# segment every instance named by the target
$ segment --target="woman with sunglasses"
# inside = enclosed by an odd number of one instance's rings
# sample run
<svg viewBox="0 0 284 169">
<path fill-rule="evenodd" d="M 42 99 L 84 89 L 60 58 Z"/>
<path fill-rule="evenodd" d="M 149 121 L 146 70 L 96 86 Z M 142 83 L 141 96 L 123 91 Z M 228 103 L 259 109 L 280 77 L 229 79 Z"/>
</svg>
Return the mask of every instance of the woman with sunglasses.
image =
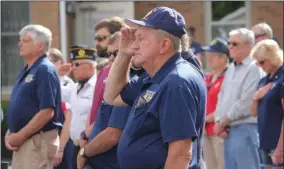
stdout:
<svg viewBox="0 0 284 169">
<path fill-rule="evenodd" d="M 283 58 L 283 52 L 275 41 L 270 39 L 268 39 L 258 42 L 251 52 L 252 57 L 256 59 L 256 64 L 264 70 L 268 74 L 263 78 L 259 82 L 258 88 L 253 97 L 253 102 L 251 106 L 252 115 L 258 117 L 258 127 L 260 146 L 259 144 L 261 165 L 264 169 L 269 169 L 277 167 L 283 166 L 283 160 L 276 165 L 272 163 L 272 158 L 276 155 L 278 156 L 279 151 L 275 151 L 280 137 L 281 129 L 284 116 L 284 112 L 282 106 L 280 94 L 281 89 L 284 77 Z"/>
</svg>

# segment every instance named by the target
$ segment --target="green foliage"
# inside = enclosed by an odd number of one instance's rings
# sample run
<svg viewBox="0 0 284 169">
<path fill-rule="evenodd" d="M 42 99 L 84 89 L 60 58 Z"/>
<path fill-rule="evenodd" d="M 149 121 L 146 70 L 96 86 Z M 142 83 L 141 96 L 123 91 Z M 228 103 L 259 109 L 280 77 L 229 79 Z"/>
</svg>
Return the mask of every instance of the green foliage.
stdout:
<svg viewBox="0 0 284 169">
<path fill-rule="evenodd" d="M 245 2 L 243 1 L 212 1 L 212 16 L 213 21 L 217 21 L 221 19 L 225 16 L 231 13 L 244 6 L 245 6 Z"/>
</svg>

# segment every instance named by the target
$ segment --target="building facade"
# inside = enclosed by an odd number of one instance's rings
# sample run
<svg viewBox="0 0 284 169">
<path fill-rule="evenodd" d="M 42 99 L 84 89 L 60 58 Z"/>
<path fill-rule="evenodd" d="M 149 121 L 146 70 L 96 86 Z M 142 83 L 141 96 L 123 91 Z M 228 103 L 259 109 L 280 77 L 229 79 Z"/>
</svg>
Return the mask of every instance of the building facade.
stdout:
<svg viewBox="0 0 284 169">
<path fill-rule="evenodd" d="M 278 40 L 279 44 L 283 49 L 283 2 L 258 2 L 254 1 L 239 3 L 238 6 L 231 11 L 220 15 L 218 12 L 218 1 L 214 2 L 209 1 L 183 2 L 179 1 L 171 2 L 152 1 L 150 2 L 145 1 L 125 2 L 71 2 L 66 1 L 65 7 L 66 7 L 66 28 L 67 55 L 68 55 L 70 46 L 77 44 L 85 44 L 90 46 L 94 46 L 94 24 L 99 20 L 107 17 L 118 16 L 125 18 L 133 18 L 140 19 L 152 9 L 159 6 L 166 6 L 174 8 L 183 14 L 188 25 L 196 27 L 195 40 L 203 45 L 207 44 L 214 38 L 220 36 L 226 38 L 230 30 L 239 27 L 250 27 L 259 22 L 266 22 L 271 25 L 275 36 Z M 20 1 L 16 2 L 10 1 L 1 1 L 1 23 L 2 27 L 1 32 L 1 73 L 2 99 L 8 99 L 13 85 L 20 69 L 24 66 L 24 61 L 18 54 L 18 33 L 22 27 L 28 24 L 41 24 L 50 28 L 53 34 L 53 47 L 61 49 L 60 32 L 62 24 L 60 20 L 60 2 L 52 1 Z M 225 2 L 223 8 L 232 8 L 232 4 Z M 204 63 L 205 69 L 207 69 L 206 63 Z M 69 57 L 65 56 L 68 60 Z"/>
</svg>

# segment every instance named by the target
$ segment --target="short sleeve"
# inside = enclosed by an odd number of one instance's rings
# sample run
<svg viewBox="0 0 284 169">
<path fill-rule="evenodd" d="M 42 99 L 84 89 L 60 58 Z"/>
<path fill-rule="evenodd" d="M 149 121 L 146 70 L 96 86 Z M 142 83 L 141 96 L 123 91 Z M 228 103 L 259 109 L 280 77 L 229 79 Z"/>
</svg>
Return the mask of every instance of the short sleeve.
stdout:
<svg viewBox="0 0 284 169">
<path fill-rule="evenodd" d="M 199 105 L 198 101 L 191 91 L 191 89 L 186 86 L 177 86 L 175 87 L 170 87 L 164 94 L 164 100 L 161 105 L 160 110 L 160 125 L 163 141 L 165 143 L 180 140 L 192 138 L 193 141 L 198 135 L 195 124 L 196 122 L 196 118 L 198 109 L 196 105 Z"/>
<path fill-rule="evenodd" d="M 135 100 L 140 93 L 141 92 L 141 88 L 143 84 L 143 77 L 140 77 L 136 76 L 132 78 L 131 79 L 126 85 L 121 92 L 120 95 L 122 99 L 127 105 L 131 106 L 133 105 Z"/>
<path fill-rule="evenodd" d="M 280 92 L 280 96 L 283 100 L 284 98 L 284 80 L 281 84 Z"/>
<path fill-rule="evenodd" d="M 121 128 L 119 129 L 124 129 L 125 126 L 131 109 L 131 107 L 127 106 L 114 106 L 112 110 L 111 116 L 109 120 L 108 126 L 110 127 Z"/>
<path fill-rule="evenodd" d="M 37 97 L 39 102 L 39 106 L 40 110 L 48 108 L 55 108 L 58 100 L 59 99 L 61 100 L 60 88 L 60 84 L 59 79 L 56 73 L 55 72 L 51 72 L 48 67 L 41 67 L 37 73 L 36 77 L 37 79 L 36 83 L 36 87 Z"/>
</svg>

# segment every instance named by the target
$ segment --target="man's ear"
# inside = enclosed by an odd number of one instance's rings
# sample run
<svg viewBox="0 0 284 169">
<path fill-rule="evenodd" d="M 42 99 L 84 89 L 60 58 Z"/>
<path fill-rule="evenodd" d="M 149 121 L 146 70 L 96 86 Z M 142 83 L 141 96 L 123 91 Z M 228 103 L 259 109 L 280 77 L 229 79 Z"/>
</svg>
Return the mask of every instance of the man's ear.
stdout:
<svg viewBox="0 0 284 169">
<path fill-rule="evenodd" d="M 38 51 L 43 51 L 45 46 L 44 43 L 40 42 L 36 42 L 38 47 Z"/>
<path fill-rule="evenodd" d="M 161 39 L 160 48 L 160 52 L 161 54 L 165 53 L 172 48 L 173 45 L 170 39 L 166 38 L 165 37 L 162 41 Z"/>
</svg>

